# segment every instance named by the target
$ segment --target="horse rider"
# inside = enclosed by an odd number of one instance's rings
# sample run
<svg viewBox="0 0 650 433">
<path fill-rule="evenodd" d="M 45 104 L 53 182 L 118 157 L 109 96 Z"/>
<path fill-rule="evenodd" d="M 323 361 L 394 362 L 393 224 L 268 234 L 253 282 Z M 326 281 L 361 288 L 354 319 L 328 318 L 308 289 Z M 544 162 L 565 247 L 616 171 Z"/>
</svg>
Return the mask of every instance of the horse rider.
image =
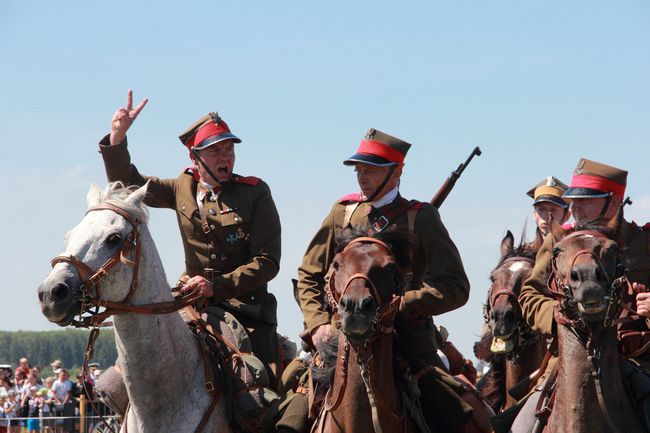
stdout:
<svg viewBox="0 0 650 433">
<path fill-rule="evenodd" d="M 100 141 L 99 146 L 109 181 L 120 181 L 127 185 L 142 185 L 149 181 L 148 194 L 145 203 L 152 207 L 173 209 L 176 214 L 185 255 L 185 270 L 179 281 L 185 283 L 180 291 L 199 293 L 213 306 L 219 306 L 232 314 L 248 331 L 254 354 L 266 364 L 272 388 L 276 388 L 280 365 L 278 357 L 280 352 L 277 334 L 276 298 L 267 290 L 267 283 L 278 274 L 281 251 L 281 229 L 279 216 L 268 185 L 258 177 L 245 177 L 233 173 L 235 158 L 235 143 L 241 142 L 217 113 L 211 113 L 199 119 L 178 138 L 189 152 L 192 165 L 173 180 L 142 175 L 131 161 L 127 145 L 126 133 L 148 101 L 144 100 L 133 109 L 132 91 L 128 91 L 127 106 L 118 109 L 113 116 L 111 132 Z"/>
<path fill-rule="evenodd" d="M 635 292 L 636 310 L 641 316 L 650 317 L 650 295 L 644 291 L 650 282 L 650 225 L 640 226 L 624 219 L 622 207 L 627 180 L 627 171 L 601 163 L 582 158 L 578 163 L 573 173 L 571 184 L 562 197 L 570 203 L 569 208 L 577 227 L 595 223 L 604 225 L 619 217 L 616 239 L 620 248 L 620 260 L 627 270 Z M 557 301 L 548 295 L 547 284 L 551 269 L 552 252 L 555 242 L 554 234 L 548 233 L 538 253 L 534 269 L 530 277 L 523 285 L 519 299 L 523 314 L 531 328 L 551 336 L 556 332 L 553 311 Z M 641 385 L 649 380 L 637 369 L 631 370 L 628 364 L 624 362 L 623 370 L 628 372 L 628 379 Z M 648 330 L 644 319 L 635 321 L 631 326 L 644 330 Z M 543 378 L 547 377 L 554 363 L 550 361 Z M 650 402 L 644 399 L 643 406 L 647 406 Z M 638 400 L 649 396 L 637 395 Z M 643 354 L 638 361 L 643 361 Z M 634 394 L 635 384 L 632 388 Z"/>
<path fill-rule="evenodd" d="M 339 332 L 332 321 L 332 312 L 328 309 L 325 294 L 325 278 L 334 256 L 336 236 L 345 228 L 362 228 L 370 232 L 378 232 L 394 226 L 408 229 L 413 235 L 411 278 L 402 299 L 396 322 L 396 331 L 400 337 L 400 353 L 410 361 L 410 369 L 415 373 L 431 365 L 440 365 L 437 350 L 435 328 L 431 317 L 459 308 L 467 302 L 470 286 L 458 251 L 441 220 L 438 210 L 429 204 L 403 198 L 399 193 L 400 178 L 403 170 L 405 157 L 411 145 L 400 139 L 371 128 L 362 140 L 356 153 L 344 161 L 345 165 L 354 167 L 361 192 L 347 195 L 336 201 L 310 243 L 298 272 L 297 295 L 307 331 L 316 349 Z M 423 374 L 419 383 L 422 393 L 421 402 L 428 422 L 447 423 L 450 430 L 465 423 L 472 410 L 447 383 L 436 374 Z"/>
<path fill-rule="evenodd" d="M 541 246 L 545 237 L 549 232 L 552 220 L 561 224 L 565 224 L 570 216 L 567 203 L 562 197 L 568 186 L 554 176 L 548 176 L 528 191 L 527 195 L 533 199 L 533 217 L 536 224 L 536 237 L 532 244 L 537 251 Z"/>
</svg>

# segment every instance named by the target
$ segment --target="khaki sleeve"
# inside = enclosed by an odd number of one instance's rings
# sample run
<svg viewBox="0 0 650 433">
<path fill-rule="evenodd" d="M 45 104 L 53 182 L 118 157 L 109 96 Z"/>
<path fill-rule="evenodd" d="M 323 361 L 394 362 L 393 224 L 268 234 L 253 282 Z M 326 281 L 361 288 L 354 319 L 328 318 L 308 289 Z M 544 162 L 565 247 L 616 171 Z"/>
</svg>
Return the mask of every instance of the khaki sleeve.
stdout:
<svg viewBox="0 0 650 433">
<path fill-rule="evenodd" d="M 304 256 L 302 264 L 298 271 L 298 282 L 297 286 L 299 301 L 306 325 L 310 333 L 316 327 L 330 322 L 330 314 L 327 310 L 324 291 L 325 277 L 334 255 L 336 230 L 335 217 L 338 203 L 333 206 L 330 213 L 326 218 L 310 243 Z"/>
<path fill-rule="evenodd" d="M 108 182 L 115 182 L 120 181 L 126 186 L 141 186 L 150 181 L 148 192 L 145 202 L 150 207 L 175 209 L 175 195 L 176 179 L 170 179 L 162 180 L 155 177 L 141 175 L 135 166 L 131 162 L 126 138 L 122 143 L 111 145 L 108 134 L 100 141 L 99 146 L 100 152 L 104 161 L 105 169 Z"/>
<path fill-rule="evenodd" d="M 415 235 L 420 244 L 420 253 L 424 259 L 424 273 L 421 286 L 405 293 L 404 298 L 406 314 L 419 316 L 438 315 L 459 308 L 467 302 L 469 295 L 470 285 L 464 269 L 460 255 L 440 218 L 438 210 L 433 207 L 428 207 L 419 211 L 415 226 Z"/>
<path fill-rule="evenodd" d="M 554 245 L 554 240 L 551 233 L 545 239 L 543 244 L 537 254 L 535 265 L 531 275 L 524 283 L 519 297 L 519 301 L 524 318 L 533 330 L 549 335 L 553 334 L 553 311 L 557 301 L 543 293 L 547 293 L 547 283 L 551 269 L 551 264 L 552 252 Z"/>
<path fill-rule="evenodd" d="M 226 299 L 239 297 L 264 285 L 274 278 L 278 274 L 281 255 L 281 228 L 280 219 L 269 188 L 266 183 L 260 182 L 261 194 L 255 201 L 254 210 L 250 230 L 250 257 L 247 262 L 239 266 L 232 272 L 219 276 L 213 280 L 217 301 L 220 302 Z"/>
</svg>

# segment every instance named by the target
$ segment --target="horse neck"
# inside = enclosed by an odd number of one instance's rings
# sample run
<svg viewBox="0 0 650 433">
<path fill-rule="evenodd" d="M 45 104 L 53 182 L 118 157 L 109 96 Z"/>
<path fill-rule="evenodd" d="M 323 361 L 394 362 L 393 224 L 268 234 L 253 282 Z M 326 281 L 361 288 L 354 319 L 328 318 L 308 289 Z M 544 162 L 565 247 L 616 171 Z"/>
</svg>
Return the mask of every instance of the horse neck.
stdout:
<svg viewBox="0 0 650 433">
<path fill-rule="evenodd" d="M 542 333 L 533 333 L 524 340 L 519 334 L 517 346 L 514 350 L 514 355 L 505 359 L 505 386 L 504 390 L 505 404 L 505 409 L 515 404 L 517 400 L 509 395 L 508 390 L 519 383 L 526 378 L 538 368 L 546 352 L 546 340 Z"/>
<path fill-rule="evenodd" d="M 343 419 L 345 424 L 350 427 L 344 431 L 374 431 L 371 415 L 368 392 L 361 375 L 360 362 L 364 363 L 369 372 L 371 390 L 378 405 L 379 420 L 384 433 L 395 431 L 400 431 L 401 423 L 395 423 L 384 408 L 389 408 L 397 414 L 402 414 L 401 398 L 394 377 L 394 371 L 393 338 L 391 334 L 382 334 L 369 345 L 367 351 L 360 356 L 355 347 L 350 348 L 347 377 L 335 373 L 333 389 L 339 389 L 340 381 L 346 381 L 345 393 L 338 409 L 339 415 L 336 419 Z M 345 337 L 341 334 L 339 341 L 339 356 L 345 345 Z M 367 362 L 368 357 L 372 360 Z"/>
<path fill-rule="evenodd" d="M 126 385 L 131 402 L 137 403 L 137 410 L 142 418 L 151 416 L 143 412 L 150 408 L 159 410 L 161 400 L 193 388 L 203 377 L 202 362 L 195 339 L 177 311 L 169 314 L 158 314 L 154 315 L 129 313 L 114 316 L 115 335 L 116 343 Z M 144 229 L 139 236 L 142 246 L 139 273 L 139 284 L 131 299 L 131 304 L 136 305 L 169 301 L 173 299 L 165 275 L 160 258 L 148 232 Z"/>
<path fill-rule="evenodd" d="M 610 432 L 599 403 L 589 351 L 582 342 L 568 326 L 558 325 L 558 344 L 559 354 L 557 388 L 554 408 L 551 419 L 551 431 L 583 433 Z M 620 371 L 616 332 L 614 328 L 604 328 L 598 341 L 591 343 L 600 346 L 599 375 L 602 395 L 605 401 L 606 409 L 617 424 L 621 423 L 620 431 L 643 431 L 633 427 L 638 425 L 638 421 L 626 396 Z"/>
</svg>

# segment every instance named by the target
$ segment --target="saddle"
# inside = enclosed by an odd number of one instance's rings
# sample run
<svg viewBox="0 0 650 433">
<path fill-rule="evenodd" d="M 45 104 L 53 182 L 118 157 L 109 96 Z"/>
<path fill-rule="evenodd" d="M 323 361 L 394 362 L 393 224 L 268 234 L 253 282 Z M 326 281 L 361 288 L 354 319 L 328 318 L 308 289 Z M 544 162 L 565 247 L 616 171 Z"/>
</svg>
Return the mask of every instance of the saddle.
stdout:
<svg viewBox="0 0 650 433">
<path fill-rule="evenodd" d="M 201 314 L 192 307 L 187 307 L 185 312 L 190 319 L 188 324 L 198 339 L 202 349 L 209 357 L 214 375 L 219 377 L 224 387 L 224 391 L 228 398 L 229 419 L 235 431 L 246 432 L 263 432 L 262 426 L 267 410 L 281 397 L 270 387 L 270 380 L 264 363 L 253 354 L 250 339 L 246 331 L 233 315 L 218 307 L 210 307 Z"/>
</svg>

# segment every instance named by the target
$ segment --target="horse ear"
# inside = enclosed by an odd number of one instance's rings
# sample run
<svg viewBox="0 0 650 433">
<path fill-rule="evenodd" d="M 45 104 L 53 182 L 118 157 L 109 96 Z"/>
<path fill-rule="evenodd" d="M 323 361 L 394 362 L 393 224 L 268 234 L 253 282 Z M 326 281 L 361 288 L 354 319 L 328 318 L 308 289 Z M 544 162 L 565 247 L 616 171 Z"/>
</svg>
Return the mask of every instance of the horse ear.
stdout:
<svg viewBox="0 0 650 433">
<path fill-rule="evenodd" d="M 149 179 L 145 184 L 129 195 L 125 201 L 140 208 L 147 194 L 148 188 L 150 184 Z"/>
<path fill-rule="evenodd" d="M 101 199 L 101 195 L 102 191 L 100 187 L 94 183 L 92 183 L 86 197 L 87 205 L 88 209 L 95 207 L 100 203 Z"/>
<path fill-rule="evenodd" d="M 508 230 L 506 234 L 501 243 L 501 257 L 505 257 L 512 253 L 514 250 L 514 237 L 512 233 Z"/>
</svg>

